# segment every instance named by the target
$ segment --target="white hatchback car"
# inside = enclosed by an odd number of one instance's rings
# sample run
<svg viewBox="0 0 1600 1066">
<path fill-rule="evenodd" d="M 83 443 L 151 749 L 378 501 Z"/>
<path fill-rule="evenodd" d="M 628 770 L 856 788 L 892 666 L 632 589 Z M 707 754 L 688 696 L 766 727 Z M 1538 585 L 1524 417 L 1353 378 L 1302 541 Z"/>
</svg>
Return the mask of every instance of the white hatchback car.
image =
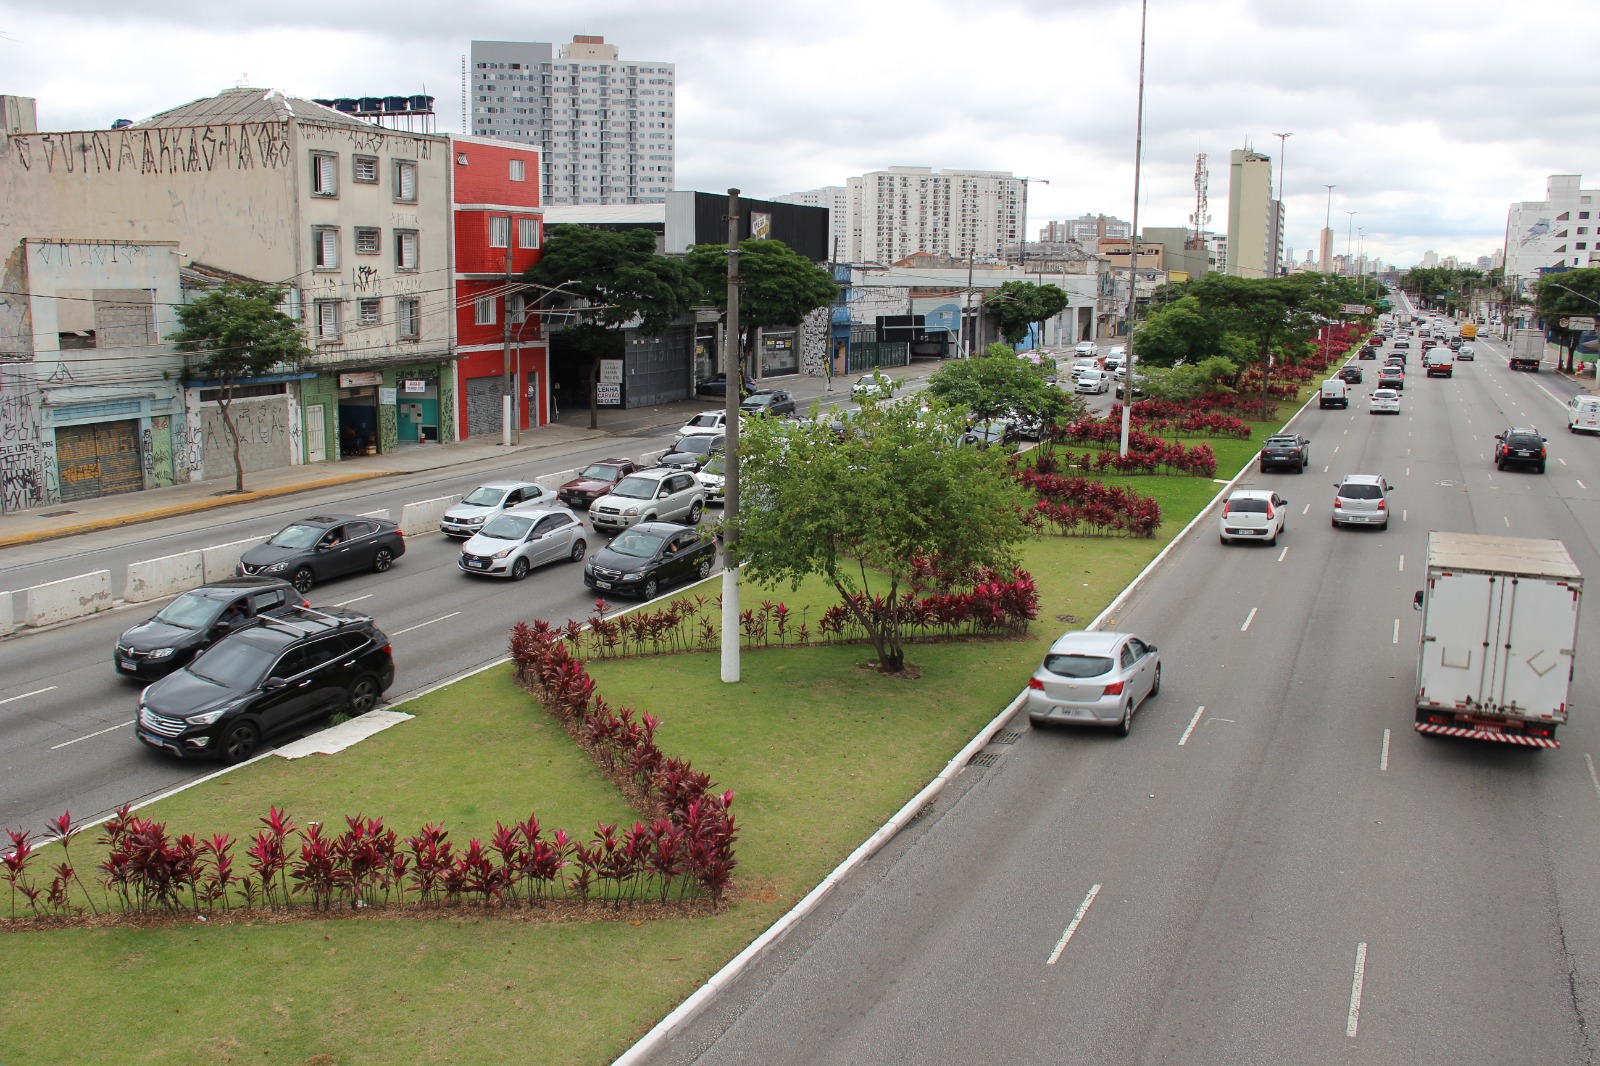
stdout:
<svg viewBox="0 0 1600 1066">
<path fill-rule="evenodd" d="M 677 433 L 680 438 L 692 436 L 713 436 L 724 435 L 726 428 L 726 410 L 701 412 L 689 420 Z"/>
<path fill-rule="evenodd" d="M 511 481 L 493 481 L 478 486 L 442 514 L 439 530 L 448 537 L 463 539 L 472 537 L 491 519 L 503 511 L 516 507 L 536 503 L 555 503 L 555 495 L 531 482 Z"/>
<path fill-rule="evenodd" d="M 1130 732 L 1133 715 L 1144 700 L 1160 693 L 1161 665 L 1157 647 L 1130 633 L 1113 631 L 1080 631 L 1066 633 L 1053 644 L 1028 683 L 1026 701 L 1030 720 L 1037 724 L 1073 724 L 1115 727 L 1124 737 Z"/>
<path fill-rule="evenodd" d="M 1110 388 L 1110 375 L 1100 369 L 1088 369 L 1077 375 L 1074 387 L 1075 393 L 1090 394 L 1100 394 L 1108 392 Z"/>
<path fill-rule="evenodd" d="M 1397 390 L 1388 388 L 1380 388 L 1374 390 L 1370 397 L 1369 408 L 1371 414 L 1390 413 L 1397 415 L 1401 413 L 1400 402 L 1400 394 Z"/>
<path fill-rule="evenodd" d="M 522 580 L 533 567 L 563 560 L 582 561 L 587 548 L 582 521 L 565 507 L 530 507 L 507 511 L 490 519 L 480 531 L 466 542 L 458 559 L 458 568 L 465 573 Z"/>
<path fill-rule="evenodd" d="M 1276 544 L 1279 535 L 1285 531 L 1288 501 L 1271 490 L 1246 490 L 1234 491 L 1225 502 L 1219 521 L 1220 543 L 1227 544 L 1234 540 L 1264 540 L 1268 545 Z"/>
</svg>

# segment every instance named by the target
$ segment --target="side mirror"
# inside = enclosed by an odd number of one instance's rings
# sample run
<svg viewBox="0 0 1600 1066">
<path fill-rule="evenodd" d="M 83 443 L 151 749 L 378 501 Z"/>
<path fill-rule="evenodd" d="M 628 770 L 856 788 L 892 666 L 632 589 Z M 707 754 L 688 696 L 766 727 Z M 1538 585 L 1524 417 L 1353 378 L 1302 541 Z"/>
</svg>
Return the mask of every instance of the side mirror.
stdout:
<svg viewBox="0 0 1600 1066">
<path fill-rule="evenodd" d="M 1421 610 L 1423 605 L 1424 594 L 1423 590 L 1417 590 L 1414 595 L 1413 602 L 1413 608 L 1416 610 Z"/>
<path fill-rule="evenodd" d="M 1158 647 L 1152 644 L 1146 646 L 1148 654 L 1154 654 L 1159 651 Z"/>
<path fill-rule="evenodd" d="M 269 677 L 263 684 L 264 691 L 275 691 L 284 688 L 287 684 L 287 680 L 280 677 Z"/>
</svg>

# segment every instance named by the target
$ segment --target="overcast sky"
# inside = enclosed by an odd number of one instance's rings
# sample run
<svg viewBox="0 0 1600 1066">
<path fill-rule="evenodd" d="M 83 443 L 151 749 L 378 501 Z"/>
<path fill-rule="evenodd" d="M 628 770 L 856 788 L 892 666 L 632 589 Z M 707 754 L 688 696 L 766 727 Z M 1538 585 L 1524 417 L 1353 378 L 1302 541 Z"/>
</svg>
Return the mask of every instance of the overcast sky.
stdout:
<svg viewBox="0 0 1600 1066">
<path fill-rule="evenodd" d="M 1086 212 L 1131 216 L 1140 19 L 1137 0 L 600 0 L 564 4 L 486 0 L 459 6 L 428 0 L 278 0 L 270 4 L 132 0 L 0 0 L 0 92 L 37 97 L 41 130 L 103 128 L 119 117 L 137 119 L 240 83 L 312 97 L 432 93 L 442 133 L 461 131 L 461 62 L 473 39 L 569 42 L 575 34 L 602 35 L 625 59 L 677 64 L 677 187 L 761 197 L 820 186 L 892 164 L 1005 170 L 1050 181 L 1030 186 L 1029 227 Z M 1337 254 L 1355 229 L 1368 254 L 1408 267 L 1430 249 L 1471 259 L 1501 247 L 1509 203 L 1542 198 L 1549 173 L 1581 173 L 1600 186 L 1600 110 L 1593 106 L 1600 62 L 1600 10 L 1593 0 L 1340 0 L 1150 0 L 1140 225 L 1185 225 L 1195 206 L 1195 153 L 1209 155 L 1211 229 L 1226 230 L 1229 151 L 1249 145 L 1279 160 L 1278 132 L 1286 132 L 1287 243 L 1303 261 L 1330 210 Z"/>
</svg>

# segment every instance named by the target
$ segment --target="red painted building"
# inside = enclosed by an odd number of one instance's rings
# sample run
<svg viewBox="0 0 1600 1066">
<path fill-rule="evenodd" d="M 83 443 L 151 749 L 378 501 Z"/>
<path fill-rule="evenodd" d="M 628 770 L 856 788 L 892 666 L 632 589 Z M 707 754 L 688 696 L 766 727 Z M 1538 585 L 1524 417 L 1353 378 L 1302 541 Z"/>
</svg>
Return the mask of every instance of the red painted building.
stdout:
<svg viewBox="0 0 1600 1066">
<path fill-rule="evenodd" d="M 501 434 L 508 322 L 517 425 L 523 430 L 548 423 L 551 412 L 547 346 L 538 314 L 523 309 L 534 304 L 537 297 L 515 292 L 520 274 L 539 260 L 543 235 L 539 150 L 533 146 L 455 135 L 450 142 L 453 164 L 454 273 L 457 350 L 457 424 L 463 437 Z"/>
</svg>

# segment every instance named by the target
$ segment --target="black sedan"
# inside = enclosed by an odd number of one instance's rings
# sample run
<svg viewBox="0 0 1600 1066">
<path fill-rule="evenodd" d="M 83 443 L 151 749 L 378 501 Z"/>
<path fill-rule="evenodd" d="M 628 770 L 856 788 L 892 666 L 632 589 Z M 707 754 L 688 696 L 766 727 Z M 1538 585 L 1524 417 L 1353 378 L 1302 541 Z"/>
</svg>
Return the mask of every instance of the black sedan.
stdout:
<svg viewBox="0 0 1600 1066">
<path fill-rule="evenodd" d="M 584 579 L 586 587 L 609 593 L 653 599 L 665 587 L 686 581 L 706 579 L 715 568 L 716 542 L 710 534 L 695 528 L 672 523 L 650 522 L 637 525 L 619 535 L 607 546 L 591 554 L 585 564 Z"/>
<path fill-rule="evenodd" d="M 696 394 L 710 396 L 725 397 L 727 392 L 727 374 L 720 373 L 700 382 L 696 388 Z M 746 396 L 757 391 L 757 386 L 753 380 L 747 377 L 744 380 L 741 395 Z"/>
<path fill-rule="evenodd" d="M 1363 382 L 1363 372 L 1361 368 L 1354 366 L 1346 366 L 1339 371 L 1337 376 L 1348 384 L 1357 384 Z"/>
<path fill-rule="evenodd" d="M 660 460 L 660 465 L 695 471 L 701 469 L 712 456 L 722 453 L 725 443 L 725 436 L 721 434 L 715 435 L 693 435 L 680 438 Z"/>
<path fill-rule="evenodd" d="M 306 606 L 306 602 L 288 582 L 276 578 L 246 577 L 219 580 L 181 594 L 152 617 L 125 630 L 118 639 L 112 662 L 119 673 L 141 679 L 155 679 L 177 670 L 228 633 L 248 624 L 251 620 L 290 606 Z"/>
<path fill-rule="evenodd" d="M 1259 461 L 1259 469 L 1263 472 L 1276 467 L 1287 467 L 1298 473 L 1303 473 L 1309 463 L 1309 439 L 1300 434 L 1279 434 L 1269 437 L 1263 444 Z"/>
<path fill-rule="evenodd" d="M 404 538 L 395 522 L 373 518 L 336 514 L 314 516 L 294 522 L 263 543 L 248 550 L 241 557 L 237 570 L 239 576 L 269 576 L 286 578 L 303 595 L 318 582 L 345 574 L 368 569 L 381 573 L 389 570 L 393 562 L 405 553 Z"/>
<path fill-rule="evenodd" d="M 1377 359 L 1377 350 L 1371 347 L 1363 347 L 1358 353 L 1358 358 L 1362 360 Z"/>
<path fill-rule="evenodd" d="M 745 414 L 792 415 L 796 412 L 796 404 L 791 394 L 785 390 L 774 389 L 754 393 L 746 397 L 739 407 Z"/>
</svg>

